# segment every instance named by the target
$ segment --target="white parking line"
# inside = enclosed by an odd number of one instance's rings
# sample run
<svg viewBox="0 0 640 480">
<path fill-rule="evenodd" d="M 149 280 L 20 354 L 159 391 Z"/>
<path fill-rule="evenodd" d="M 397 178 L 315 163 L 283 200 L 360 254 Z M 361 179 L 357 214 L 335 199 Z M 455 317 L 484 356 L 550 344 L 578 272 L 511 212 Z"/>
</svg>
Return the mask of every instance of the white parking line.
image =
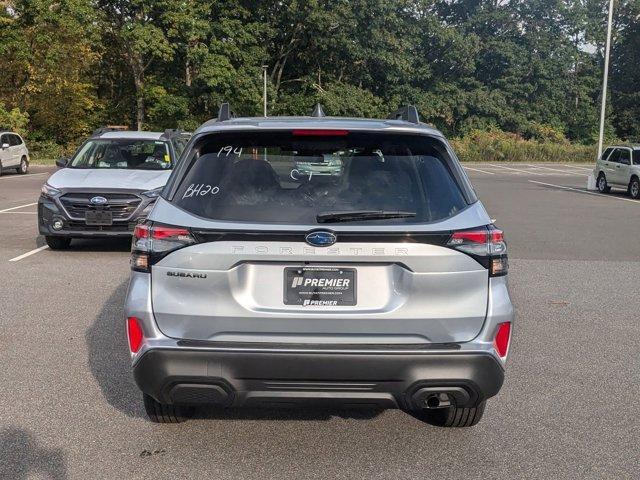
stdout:
<svg viewBox="0 0 640 480">
<path fill-rule="evenodd" d="M 539 176 L 544 174 L 529 171 L 531 170 L 522 170 L 495 164 L 487 164 L 495 168 L 500 168 L 521 173 L 535 175 Z"/>
<path fill-rule="evenodd" d="M 35 254 L 41 251 L 45 250 L 49 248 L 46 244 L 45 246 L 40 247 L 13 258 L 8 261 L 11 262 L 16 262 Z"/>
<path fill-rule="evenodd" d="M 23 212 L 11 211 L 9 212 L 0 212 L 0 213 L 7 214 L 15 214 L 32 215 L 37 215 L 37 212 Z"/>
<path fill-rule="evenodd" d="M 562 166 L 564 166 L 576 169 L 580 169 L 588 171 L 593 171 L 593 168 L 589 168 L 581 166 L 575 165 L 571 165 L 565 164 Z"/>
<path fill-rule="evenodd" d="M 496 175 L 494 174 L 496 173 L 483 170 L 470 167 L 466 166 L 462 166 L 467 170 L 469 170 L 478 172 L 491 175 Z"/>
<path fill-rule="evenodd" d="M 26 174 L 20 175 L 20 174 L 8 176 L 2 176 L 1 175 L 0 180 L 5 180 L 19 178 L 24 178 L 32 176 L 45 175 L 49 174 L 51 172 L 40 172 L 42 173 Z"/>
<path fill-rule="evenodd" d="M 576 188 L 553 184 L 531 180 L 528 180 L 529 182 L 542 185 L 554 187 L 567 190 L 574 191 L 581 193 L 593 195 L 598 196 L 602 198 L 618 200 L 636 203 L 636 204 L 640 204 L 640 201 L 628 198 L 624 198 L 598 193 Z"/>
<path fill-rule="evenodd" d="M 33 203 L 18 206 L 0 210 L 0 213 L 5 213 L 10 211 L 19 209 L 35 205 L 37 205 L 37 202 Z"/>
<path fill-rule="evenodd" d="M 528 164 L 528 166 L 529 166 L 536 169 L 542 169 L 557 172 L 559 172 L 564 175 L 586 175 L 586 173 L 584 172 L 578 172 L 566 170 L 557 169 L 544 166 L 543 166 Z"/>
</svg>

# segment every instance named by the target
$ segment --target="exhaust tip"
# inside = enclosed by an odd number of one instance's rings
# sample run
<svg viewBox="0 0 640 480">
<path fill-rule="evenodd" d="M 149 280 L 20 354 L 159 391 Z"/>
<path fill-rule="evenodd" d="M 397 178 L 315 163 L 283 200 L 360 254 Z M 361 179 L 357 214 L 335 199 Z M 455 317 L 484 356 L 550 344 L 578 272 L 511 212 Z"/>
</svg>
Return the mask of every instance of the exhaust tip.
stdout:
<svg viewBox="0 0 640 480">
<path fill-rule="evenodd" d="M 426 407 L 432 409 L 438 408 L 440 405 L 440 400 L 439 395 L 435 394 L 437 395 L 432 395 L 427 398 L 425 404 L 426 402 Z"/>
<path fill-rule="evenodd" d="M 411 398 L 414 408 L 423 409 L 440 409 L 450 407 L 454 405 L 461 406 L 465 406 L 469 404 L 471 399 L 469 393 L 464 387 L 444 386 L 432 386 L 430 387 L 424 387 L 420 388 L 411 395 Z"/>
</svg>

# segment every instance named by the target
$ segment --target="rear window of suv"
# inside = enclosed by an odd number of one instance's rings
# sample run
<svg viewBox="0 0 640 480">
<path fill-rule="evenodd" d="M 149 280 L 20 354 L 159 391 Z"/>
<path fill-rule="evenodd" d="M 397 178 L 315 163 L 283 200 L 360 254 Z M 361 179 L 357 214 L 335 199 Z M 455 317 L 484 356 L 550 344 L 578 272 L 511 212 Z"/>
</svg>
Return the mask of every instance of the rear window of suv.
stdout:
<svg viewBox="0 0 640 480">
<path fill-rule="evenodd" d="M 422 135 L 337 131 L 293 130 L 209 134 L 196 143 L 186 159 L 186 170 L 171 201 L 182 209 L 207 219 L 253 223 L 317 224 L 322 216 L 363 212 L 383 212 L 391 218 L 346 220 L 367 224 L 397 224 L 433 222 L 453 216 L 467 206 L 462 191 L 449 170 L 446 149 L 438 139 Z M 394 212 L 399 213 L 401 218 L 394 217 Z"/>
</svg>

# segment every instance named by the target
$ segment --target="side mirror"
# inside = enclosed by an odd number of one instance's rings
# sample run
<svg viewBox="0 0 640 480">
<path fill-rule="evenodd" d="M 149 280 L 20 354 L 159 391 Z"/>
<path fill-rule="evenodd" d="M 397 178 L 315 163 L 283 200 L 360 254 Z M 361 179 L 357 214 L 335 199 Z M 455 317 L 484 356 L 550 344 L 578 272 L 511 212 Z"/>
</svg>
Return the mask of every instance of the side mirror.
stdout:
<svg viewBox="0 0 640 480">
<path fill-rule="evenodd" d="M 11 145 L 7 143 L 3 143 L 1 148 L 4 150 L 5 149 L 9 148 L 10 146 Z"/>
<path fill-rule="evenodd" d="M 63 158 L 56 160 L 56 162 L 55 163 L 57 167 L 62 168 L 66 167 L 68 163 L 68 158 Z"/>
</svg>

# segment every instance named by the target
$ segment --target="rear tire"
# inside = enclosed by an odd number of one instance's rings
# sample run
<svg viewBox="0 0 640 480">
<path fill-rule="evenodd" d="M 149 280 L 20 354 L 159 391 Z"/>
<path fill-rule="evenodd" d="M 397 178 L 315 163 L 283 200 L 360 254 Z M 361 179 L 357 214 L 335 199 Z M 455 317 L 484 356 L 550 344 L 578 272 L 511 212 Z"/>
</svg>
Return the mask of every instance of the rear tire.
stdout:
<svg viewBox="0 0 640 480">
<path fill-rule="evenodd" d="M 611 188 L 608 184 L 605 176 L 604 173 L 600 173 L 597 180 L 597 187 L 599 192 L 602 193 L 609 193 L 611 189 Z"/>
<path fill-rule="evenodd" d="M 634 199 L 640 199 L 640 181 L 637 177 L 633 177 L 629 185 L 629 195 Z"/>
<path fill-rule="evenodd" d="M 50 249 L 55 250 L 63 250 L 69 247 L 71 242 L 71 238 L 67 237 L 53 236 L 45 236 L 45 240 Z"/>
<path fill-rule="evenodd" d="M 16 169 L 17 173 L 20 174 L 24 174 L 28 173 L 28 162 L 25 156 L 24 155 L 21 159 L 20 165 Z"/>
<path fill-rule="evenodd" d="M 155 423 L 181 423 L 188 419 L 188 409 L 180 406 L 165 404 L 159 402 L 149 395 L 143 393 L 143 398 L 145 410 L 150 420 Z"/>
<path fill-rule="evenodd" d="M 439 409 L 424 409 L 414 413 L 415 417 L 431 425 L 448 428 L 462 428 L 475 426 L 482 418 L 485 409 L 486 401 L 483 401 L 474 407 L 451 407 Z"/>
</svg>

